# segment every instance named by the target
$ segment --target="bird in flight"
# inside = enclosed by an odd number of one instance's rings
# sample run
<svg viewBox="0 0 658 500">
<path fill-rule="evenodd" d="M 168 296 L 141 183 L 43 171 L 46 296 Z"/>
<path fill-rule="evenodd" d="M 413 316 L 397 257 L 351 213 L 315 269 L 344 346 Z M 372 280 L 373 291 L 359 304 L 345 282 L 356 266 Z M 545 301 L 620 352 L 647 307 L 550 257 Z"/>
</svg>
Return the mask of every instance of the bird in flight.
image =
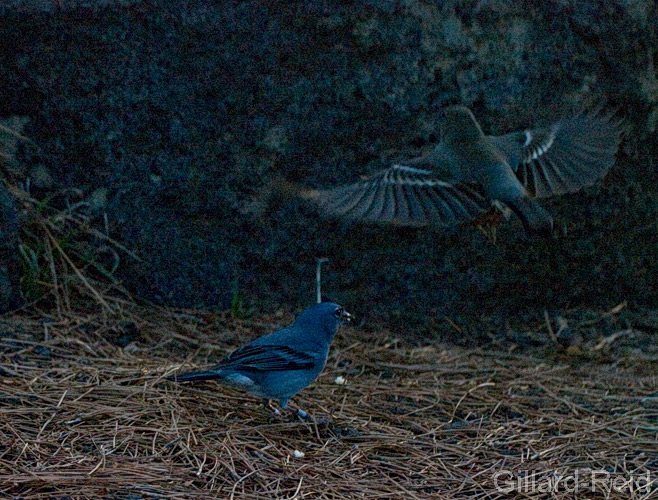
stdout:
<svg viewBox="0 0 658 500">
<path fill-rule="evenodd" d="M 537 203 L 536 199 L 578 191 L 605 176 L 612 165 L 622 134 L 621 124 L 610 117 L 584 113 L 558 121 L 551 126 L 514 132 L 500 136 L 486 136 L 470 110 L 462 105 L 444 109 L 441 130 L 441 140 L 428 155 L 392 166 L 361 181 L 332 189 L 317 191 L 312 195 L 324 216 L 369 222 L 379 222 L 402 226 L 430 226 L 445 228 L 471 221 L 491 211 L 492 207 L 507 207 L 517 215 L 528 235 L 551 233 L 553 224 L 552 216 Z"/>
</svg>

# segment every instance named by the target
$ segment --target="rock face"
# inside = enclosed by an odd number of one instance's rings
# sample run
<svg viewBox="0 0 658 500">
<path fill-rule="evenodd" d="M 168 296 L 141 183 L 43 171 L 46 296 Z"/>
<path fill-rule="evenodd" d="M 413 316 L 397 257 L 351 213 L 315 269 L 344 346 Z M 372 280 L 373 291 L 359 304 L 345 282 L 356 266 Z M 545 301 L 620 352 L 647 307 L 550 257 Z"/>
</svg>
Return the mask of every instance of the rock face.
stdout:
<svg viewBox="0 0 658 500">
<path fill-rule="evenodd" d="M 18 219 L 14 199 L 7 189 L 0 183 L 0 313 L 17 307 L 21 304 L 18 236 Z"/>
<path fill-rule="evenodd" d="M 322 289 L 340 302 L 406 328 L 436 328 L 436 317 L 466 318 L 514 315 L 570 306 L 605 307 L 625 299 L 655 306 L 658 296 L 651 282 L 658 269 L 655 221 L 658 213 L 655 133 L 658 116 L 658 81 L 654 68 L 658 43 L 656 3 L 647 1 L 456 2 L 392 1 L 341 2 L 305 1 L 183 2 L 77 2 L 67 10 L 44 9 L 39 1 L 14 1 L 0 12 L 1 53 L 0 114 L 26 114 L 32 118 L 27 132 L 39 146 L 22 159 L 31 170 L 45 165 L 54 186 L 79 188 L 93 198 L 96 209 L 107 213 L 112 235 L 134 250 L 148 263 L 121 262 L 125 284 L 139 294 L 177 306 L 229 305 L 235 290 L 263 309 L 278 304 L 303 306 L 313 300 L 315 257 L 329 256 Z M 313 207 L 294 197 L 295 186 L 324 187 L 353 180 L 392 161 L 414 156 L 437 139 L 435 117 L 442 106 L 458 103 L 470 107 L 488 132 L 501 133 L 585 107 L 617 107 L 630 126 L 627 151 L 602 185 L 549 203 L 561 233 L 555 240 L 526 243 L 514 223 L 501 227 L 495 246 L 473 228 L 450 235 L 372 226 L 342 227 L 339 223 L 319 221 Z"/>
<path fill-rule="evenodd" d="M 21 280 L 19 258 L 19 222 L 15 198 L 0 180 L 0 313 L 16 308 L 23 302 L 20 287 Z M 28 121 L 27 117 L 11 116 L 0 120 L 0 176 L 8 178 L 23 177 L 22 165 L 16 157 L 22 131 Z"/>
</svg>

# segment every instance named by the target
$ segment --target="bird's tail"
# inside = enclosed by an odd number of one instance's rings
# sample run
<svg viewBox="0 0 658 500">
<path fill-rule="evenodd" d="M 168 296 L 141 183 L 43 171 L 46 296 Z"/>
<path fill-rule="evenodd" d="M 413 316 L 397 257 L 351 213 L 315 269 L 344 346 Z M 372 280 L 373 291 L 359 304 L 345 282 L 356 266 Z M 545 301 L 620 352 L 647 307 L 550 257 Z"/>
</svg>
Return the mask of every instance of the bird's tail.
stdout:
<svg viewBox="0 0 658 500">
<path fill-rule="evenodd" d="M 504 201 L 520 219 L 528 236 L 539 235 L 551 235 L 553 227 L 553 220 L 550 214 L 537 203 L 529 197 L 525 196 Z"/>
<path fill-rule="evenodd" d="M 171 375 L 166 379 L 178 382 L 200 381 L 207 380 L 213 380 L 222 378 L 218 371 L 201 371 L 199 372 L 188 372 L 180 374 Z"/>
</svg>

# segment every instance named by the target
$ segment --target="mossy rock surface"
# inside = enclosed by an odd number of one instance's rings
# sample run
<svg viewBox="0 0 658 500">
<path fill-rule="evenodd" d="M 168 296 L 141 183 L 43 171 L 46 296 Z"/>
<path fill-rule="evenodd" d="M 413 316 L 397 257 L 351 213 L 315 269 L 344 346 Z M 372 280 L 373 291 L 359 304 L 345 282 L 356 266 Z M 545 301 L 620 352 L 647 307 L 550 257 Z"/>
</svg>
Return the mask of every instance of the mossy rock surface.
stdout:
<svg viewBox="0 0 658 500">
<path fill-rule="evenodd" d="M 82 2 L 60 11 L 35 2 L 15 1 L 0 11 L 1 114 L 30 116 L 26 132 L 40 148 L 26 148 L 21 159 L 26 169 L 46 168 L 54 189 L 75 187 L 94 199 L 95 209 L 107 213 L 112 235 L 137 252 L 146 263 L 125 260 L 120 268 L 126 286 L 138 295 L 173 305 L 230 307 L 237 285 L 246 305 L 265 310 L 287 305 L 294 310 L 314 300 L 315 257 L 330 257 L 324 273 L 324 292 L 371 322 L 383 322 L 408 333 L 456 332 L 442 319 L 446 316 L 469 332 L 500 331 L 507 322 L 542 317 L 543 312 L 575 308 L 607 309 L 626 299 L 632 307 L 655 307 L 658 302 L 654 276 L 658 275 L 658 181 L 655 131 L 658 113 L 658 83 L 655 72 L 658 15 L 654 2 L 449 2 L 442 5 L 412 0 L 396 2 L 224 2 L 216 6 L 196 0 L 185 2 Z M 436 117 L 442 106 L 457 103 L 471 107 L 487 132 L 501 133 L 571 113 L 582 106 L 616 108 L 630 127 L 616 165 L 604 181 L 580 193 L 551 200 L 544 204 L 554 215 L 560 235 L 549 241 L 526 241 L 516 220 L 499 227 L 496 245 L 471 227 L 452 234 L 374 226 L 352 226 L 319 220 L 312 205 L 290 196 L 289 184 L 315 188 L 351 181 L 392 161 L 416 155 L 437 140 Z"/>
</svg>

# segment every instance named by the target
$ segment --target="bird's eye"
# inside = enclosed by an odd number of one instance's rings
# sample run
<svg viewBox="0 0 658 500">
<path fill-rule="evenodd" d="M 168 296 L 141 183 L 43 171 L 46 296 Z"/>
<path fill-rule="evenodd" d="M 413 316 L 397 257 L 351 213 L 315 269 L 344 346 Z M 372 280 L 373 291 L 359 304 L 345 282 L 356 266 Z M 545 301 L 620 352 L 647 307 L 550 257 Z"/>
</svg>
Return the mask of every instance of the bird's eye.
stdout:
<svg viewBox="0 0 658 500">
<path fill-rule="evenodd" d="M 337 308 L 334 312 L 334 316 L 337 318 L 341 318 L 342 317 L 344 312 L 343 308 Z"/>
</svg>

